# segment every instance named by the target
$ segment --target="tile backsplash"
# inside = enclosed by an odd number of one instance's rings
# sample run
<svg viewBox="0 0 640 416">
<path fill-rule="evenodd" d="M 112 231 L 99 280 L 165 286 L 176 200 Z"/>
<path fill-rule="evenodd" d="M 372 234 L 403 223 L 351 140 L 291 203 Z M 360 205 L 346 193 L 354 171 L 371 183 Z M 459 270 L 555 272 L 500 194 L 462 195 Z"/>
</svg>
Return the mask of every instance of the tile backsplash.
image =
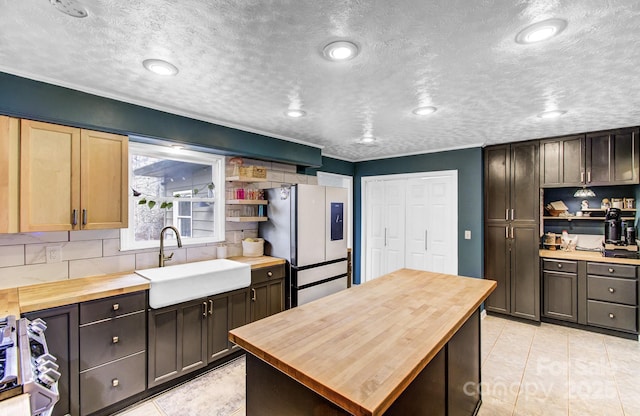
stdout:
<svg viewBox="0 0 640 416">
<path fill-rule="evenodd" d="M 120 230 L 114 229 L 62 232 L 44 232 L 9 234 L 0 234 L 0 289 L 8 288 L 75 278 L 125 272 L 158 266 L 158 248 L 120 252 Z M 258 223 L 236 223 L 226 222 L 225 242 L 183 247 L 168 247 L 166 252 L 174 252 L 170 265 L 204 260 L 215 259 L 218 245 L 226 244 L 228 256 L 238 256 L 242 254 L 242 238 L 258 236 Z M 296 174 L 296 166 L 244 159 L 245 165 L 258 165 L 267 167 L 267 181 L 254 184 L 259 188 L 277 187 L 284 183 L 290 184 L 299 183 L 317 184 L 317 177 Z M 58 263 L 46 263 L 46 247 L 60 248 L 60 258 Z M 231 172 L 228 165 L 227 174 Z"/>
</svg>

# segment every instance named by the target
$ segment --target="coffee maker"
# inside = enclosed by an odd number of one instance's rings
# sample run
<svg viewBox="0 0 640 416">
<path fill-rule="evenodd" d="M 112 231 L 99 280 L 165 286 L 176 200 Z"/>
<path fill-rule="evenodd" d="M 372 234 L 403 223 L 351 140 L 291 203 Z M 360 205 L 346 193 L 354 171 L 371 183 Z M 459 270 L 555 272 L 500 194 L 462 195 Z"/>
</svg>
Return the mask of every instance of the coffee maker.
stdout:
<svg viewBox="0 0 640 416">
<path fill-rule="evenodd" d="M 623 245 L 622 236 L 623 236 L 622 229 L 621 211 L 617 208 L 609 208 L 606 214 L 605 219 L 605 227 L 604 232 L 605 240 L 605 244 L 618 245 Z"/>
<path fill-rule="evenodd" d="M 628 225 L 623 222 L 620 209 L 616 208 L 609 208 L 605 216 L 604 233 L 604 247 L 603 256 L 608 257 L 638 258 L 638 247 L 635 240 L 635 229 L 632 223 Z"/>
</svg>

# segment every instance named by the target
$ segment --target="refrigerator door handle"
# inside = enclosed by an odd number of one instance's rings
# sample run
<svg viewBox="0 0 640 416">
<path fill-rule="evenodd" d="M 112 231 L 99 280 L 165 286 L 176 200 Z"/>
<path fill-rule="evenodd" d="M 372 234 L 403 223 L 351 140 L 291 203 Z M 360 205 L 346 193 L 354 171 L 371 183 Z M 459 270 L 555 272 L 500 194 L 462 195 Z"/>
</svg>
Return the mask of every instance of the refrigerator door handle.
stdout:
<svg viewBox="0 0 640 416">
<path fill-rule="evenodd" d="M 385 226 L 384 231 L 384 245 L 386 248 L 387 244 L 387 229 Z"/>
</svg>

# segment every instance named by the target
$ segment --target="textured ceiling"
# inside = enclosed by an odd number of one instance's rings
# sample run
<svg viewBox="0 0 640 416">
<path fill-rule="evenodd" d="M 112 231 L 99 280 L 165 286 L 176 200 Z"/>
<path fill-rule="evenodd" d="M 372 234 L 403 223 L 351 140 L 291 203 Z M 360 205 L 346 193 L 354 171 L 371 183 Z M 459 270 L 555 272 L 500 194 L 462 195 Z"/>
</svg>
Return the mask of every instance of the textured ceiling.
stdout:
<svg viewBox="0 0 640 416">
<path fill-rule="evenodd" d="M 78 0 L 90 15 L 80 20 L 59 12 L 46 0 L 0 0 L 0 71 L 6 72 L 224 125 L 322 147 L 324 155 L 355 161 L 521 140 L 640 124 L 640 2 L 636 0 L 396 0 L 130 0 Z M 552 17 L 567 19 L 569 25 L 558 37 L 536 45 L 515 44 L 515 36 L 524 26 Z M 360 54 L 351 61 L 335 63 L 322 59 L 320 51 L 327 42 L 347 38 L 360 44 Z M 166 59 L 181 70 L 175 77 L 162 77 L 144 70 L 141 61 L 151 58 Z M 439 111 L 429 116 L 414 116 L 410 110 L 420 105 L 435 105 Z M 567 114 L 556 120 L 543 120 L 536 115 L 550 109 L 565 109 Z M 290 119 L 283 112 L 296 105 L 308 112 L 305 118 Z M 356 143 L 367 131 L 378 139 L 372 146 Z"/>
</svg>

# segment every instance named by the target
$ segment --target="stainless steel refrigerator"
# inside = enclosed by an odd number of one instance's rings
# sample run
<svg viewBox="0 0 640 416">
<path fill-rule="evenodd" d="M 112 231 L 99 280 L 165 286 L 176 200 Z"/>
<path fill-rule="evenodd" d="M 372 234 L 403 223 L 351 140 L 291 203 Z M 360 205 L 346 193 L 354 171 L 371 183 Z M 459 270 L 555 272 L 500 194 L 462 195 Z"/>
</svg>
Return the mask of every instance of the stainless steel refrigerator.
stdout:
<svg viewBox="0 0 640 416">
<path fill-rule="evenodd" d="M 300 184 L 285 187 L 266 189 L 269 221 L 260 223 L 259 234 L 265 241 L 265 254 L 286 259 L 289 268 L 286 280 L 286 308 L 292 308 L 347 288 L 347 258 L 346 225 L 344 221 L 344 215 L 348 200 L 346 189 L 313 185 Z"/>
</svg>

